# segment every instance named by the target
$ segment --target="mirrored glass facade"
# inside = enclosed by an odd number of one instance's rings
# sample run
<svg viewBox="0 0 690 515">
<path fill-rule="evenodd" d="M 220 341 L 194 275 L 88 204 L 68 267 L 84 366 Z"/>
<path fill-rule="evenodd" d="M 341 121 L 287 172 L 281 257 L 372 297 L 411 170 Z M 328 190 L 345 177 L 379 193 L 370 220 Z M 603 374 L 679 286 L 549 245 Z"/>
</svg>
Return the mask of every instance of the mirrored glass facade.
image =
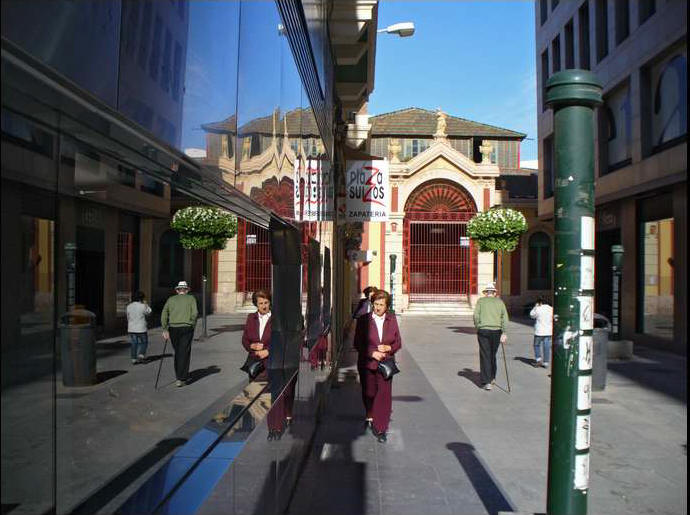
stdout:
<svg viewBox="0 0 690 515">
<path fill-rule="evenodd" d="M 333 221 L 324 216 L 305 217 L 296 200 L 310 197 L 309 165 L 329 170 L 333 162 L 332 127 L 324 144 L 323 128 L 333 115 L 312 109 L 277 5 L 273 2 L 32 0 L 2 2 L 2 505 L 13 513 L 271 513 L 283 509 L 315 423 L 317 393 L 328 376 L 335 352 L 331 329 L 333 298 Z M 190 206 L 217 207 L 237 214 L 237 233 L 221 251 L 186 250 L 170 224 L 176 211 Z M 186 281 L 200 315 L 191 345 L 191 362 L 182 388 L 174 364 L 181 349 L 165 339 L 160 316 L 179 281 Z M 269 356 L 263 373 L 251 381 L 241 368 L 249 354 L 242 341 L 254 319 L 253 294 L 262 289 L 273 295 Z M 317 78 L 324 91 L 333 91 L 324 10 L 317 1 L 306 20 L 316 50 Z M 144 330 L 133 330 L 127 313 L 140 292 L 150 309 Z"/>
</svg>

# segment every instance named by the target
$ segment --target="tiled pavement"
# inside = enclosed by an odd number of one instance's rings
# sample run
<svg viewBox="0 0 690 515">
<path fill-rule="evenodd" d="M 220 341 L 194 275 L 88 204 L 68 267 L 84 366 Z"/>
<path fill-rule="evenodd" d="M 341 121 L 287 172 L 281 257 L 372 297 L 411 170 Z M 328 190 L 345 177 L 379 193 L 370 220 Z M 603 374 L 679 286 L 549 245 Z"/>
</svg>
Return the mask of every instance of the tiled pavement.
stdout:
<svg viewBox="0 0 690 515">
<path fill-rule="evenodd" d="M 549 371 L 531 367 L 531 326 L 511 322 L 506 354 L 511 390 L 508 394 L 504 363 L 499 352 L 499 387 L 488 393 L 477 387 L 478 363 L 476 339 L 469 318 L 401 318 L 404 350 L 399 355 L 401 372 L 393 381 L 394 411 L 388 443 L 380 444 L 362 428 L 362 407 L 353 353 L 346 354 L 336 387 L 332 391 L 310 456 L 295 493 L 290 514 L 476 514 L 506 512 L 538 513 L 545 511 L 548 443 Z M 639 348 L 632 361 L 609 361 L 608 385 L 604 391 L 594 393 L 589 514 L 683 514 L 687 507 L 686 407 L 686 358 Z"/>
</svg>

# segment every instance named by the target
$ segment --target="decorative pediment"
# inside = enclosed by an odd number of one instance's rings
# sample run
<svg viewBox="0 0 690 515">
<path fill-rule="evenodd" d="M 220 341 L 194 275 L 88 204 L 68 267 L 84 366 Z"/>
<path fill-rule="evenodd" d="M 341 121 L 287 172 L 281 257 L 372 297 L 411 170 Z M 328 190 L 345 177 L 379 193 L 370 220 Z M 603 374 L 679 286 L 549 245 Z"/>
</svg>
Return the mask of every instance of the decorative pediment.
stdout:
<svg viewBox="0 0 690 515">
<path fill-rule="evenodd" d="M 436 140 L 430 147 L 412 159 L 404 163 L 390 165 L 392 174 L 406 176 L 410 176 L 423 169 L 428 167 L 438 160 L 444 160 L 453 167 L 460 169 L 468 175 L 474 178 L 486 178 L 499 176 L 499 169 L 496 164 L 488 163 L 476 163 L 460 152 L 456 150 L 443 140 Z"/>
</svg>

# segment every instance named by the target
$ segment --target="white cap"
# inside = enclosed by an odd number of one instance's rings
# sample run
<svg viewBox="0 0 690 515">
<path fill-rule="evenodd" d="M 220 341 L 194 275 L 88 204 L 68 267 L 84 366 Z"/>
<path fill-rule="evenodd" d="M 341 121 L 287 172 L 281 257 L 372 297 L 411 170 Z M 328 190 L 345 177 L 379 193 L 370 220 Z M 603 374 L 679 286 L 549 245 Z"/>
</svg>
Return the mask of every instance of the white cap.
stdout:
<svg viewBox="0 0 690 515">
<path fill-rule="evenodd" d="M 494 283 L 492 282 L 488 282 L 482 290 L 483 291 L 496 291 L 496 288 Z"/>
<path fill-rule="evenodd" d="M 176 290 L 183 289 L 189 289 L 189 287 L 186 281 L 179 281 L 176 287 L 175 288 Z"/>
</svg>

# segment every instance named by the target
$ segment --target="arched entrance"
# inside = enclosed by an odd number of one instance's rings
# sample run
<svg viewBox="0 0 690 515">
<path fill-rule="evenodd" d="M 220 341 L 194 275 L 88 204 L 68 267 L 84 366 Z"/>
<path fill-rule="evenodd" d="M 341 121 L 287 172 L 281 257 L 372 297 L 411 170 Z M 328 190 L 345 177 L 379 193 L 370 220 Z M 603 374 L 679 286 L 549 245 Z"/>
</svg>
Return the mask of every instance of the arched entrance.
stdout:
<svg viewBox="0 0 690 515">
<path fill-rule="evenodd" d="M 466 234 L 466 224 L 478 210 L 470 194 L 461 186 L 450 181 L 439 180 L 424 183 L 411 193 L 405 205 L 403 244 L 405 254 L 403 283 L 404 293 L 408 293 L 410 303 L 426 303 L 455 302 L 466 300 L 468 295 L 476 290 L 477 253 Z"/>
</svg>

